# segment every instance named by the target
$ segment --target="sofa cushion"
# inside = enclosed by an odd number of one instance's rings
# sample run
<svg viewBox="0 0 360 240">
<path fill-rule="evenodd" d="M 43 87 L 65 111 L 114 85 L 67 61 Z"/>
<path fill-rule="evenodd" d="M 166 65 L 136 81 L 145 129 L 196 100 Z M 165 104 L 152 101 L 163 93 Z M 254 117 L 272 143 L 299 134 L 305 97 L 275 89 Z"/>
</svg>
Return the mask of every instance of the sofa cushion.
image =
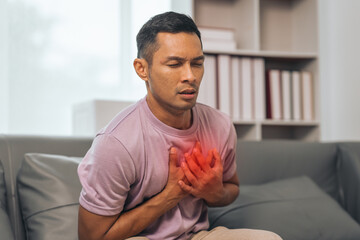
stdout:
<svg viewBox="0 0 360 240">
<path fill-rule="evenodd" d="M 73 239 L 77 239 L 77 233 L 79 198 L 81 186 L 77 173 L 77 167 L 82 158 L 68 157 L 56 155 L 29 153 L 25 155 L 23 163 L 17 177 L 18 191 L 20 202 L 22 215 L 28 240 L 41 240 L 50 239 L 54 240 Z"/>
<path fill-rule="evenodd" d="M 272 181 L 289 178 L 298 177 L 305 175 L 309 176 L 317 185 L 332 197 L 338 201 L 340 201 L 338 181 L 336 176 L 337 156 L 337 145 L 334 143 L 327 143 L 296 141 L 277 140 L 246 142 L 239 141 L 237 147 L 238 170 L 238 175 L 242 184 L 260 184 Z"/>
<path fill-rule="evenodd" d="M 209 209 L 209 217 L 211 229 L 217 226 L 225 226 L 231 228 L 249 228 L 269 230 L 275 232 L 285 239 L 305 239 L 309 240 L 314 239 L 318 240 L 343 239 L 360 239 L 360 227 L 340 206 L 337 202 L 324 192 L 308 177 L 293 178 L 275 181 L 260 185 L 255 185 L 241 186 L 239 197 L 230 205 L 225 207 Z"/>
<path fill-rule="evenodd" d="M 14 239 L 14 238 L 9 218 L 7 213 L 6 194 L 5 182 L 3 166 L 1 160 L 0 162 L 0 228 L 1 238 L 3 239 L 7 239 L 11 240 Z"/>
</svg>

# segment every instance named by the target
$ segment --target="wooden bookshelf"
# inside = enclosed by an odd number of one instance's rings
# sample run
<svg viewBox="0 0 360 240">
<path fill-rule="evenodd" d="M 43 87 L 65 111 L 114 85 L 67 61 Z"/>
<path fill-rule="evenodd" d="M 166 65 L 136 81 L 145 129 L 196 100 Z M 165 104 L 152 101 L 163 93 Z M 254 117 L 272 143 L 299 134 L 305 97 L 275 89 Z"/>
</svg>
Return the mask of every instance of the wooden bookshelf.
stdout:
<svg viewBox="0 0 360 240">
<path fill-rule="evenodd" d="M 237 49 L 233 50 L 211 49 L 204 49 L 204 54 L 218 55 L 222 54 L 242 57 L 263 58 L 265 63 L 265 70 L 274 69 L 296 71 L 308 71 L 312 73 L 313 81 L 315 119 L 311 121 L 297 120 L 274 120 L 270 119 L 254 120 L 233 120 L 239 138 L 246 140 L 281 139 L 290 139 L 308 141 L 318 141 L 320 137 L 319 83 L 318 72 L 318 33 L 317 0 L 193 0 L 193 16 L 198 26 L 234 29 Z"/>
</svg>

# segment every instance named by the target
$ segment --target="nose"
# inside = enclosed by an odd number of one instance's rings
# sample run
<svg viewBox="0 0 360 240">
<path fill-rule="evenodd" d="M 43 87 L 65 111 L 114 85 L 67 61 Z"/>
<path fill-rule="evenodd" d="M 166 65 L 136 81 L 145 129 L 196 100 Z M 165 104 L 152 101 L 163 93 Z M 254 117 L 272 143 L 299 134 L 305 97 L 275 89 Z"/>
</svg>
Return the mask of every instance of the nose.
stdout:
<svg viewBox="0 0 360 240">
<path fill-rule="evenodd" d="M 191 64 L 184 64 L 184 68 L 182 76 L 182 82 L 187 82 L 192 83 L 196 81 L 196 77 L 191 66 Z"/>
</svg>

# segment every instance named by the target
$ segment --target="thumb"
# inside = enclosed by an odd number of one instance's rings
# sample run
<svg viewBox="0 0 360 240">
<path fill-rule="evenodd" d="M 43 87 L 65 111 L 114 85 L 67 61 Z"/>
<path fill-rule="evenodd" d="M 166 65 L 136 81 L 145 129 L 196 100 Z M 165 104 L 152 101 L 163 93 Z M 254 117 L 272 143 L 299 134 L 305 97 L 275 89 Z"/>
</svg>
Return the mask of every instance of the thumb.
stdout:
<svg viewBox="0 0 360 240">
<path fill-rule="evenodd" d="M 169 165 L 172 166 L 177 166 L 177 152 L 176 148 L 172 147 L 170 148 L 169 159 Z"/>
</svg>

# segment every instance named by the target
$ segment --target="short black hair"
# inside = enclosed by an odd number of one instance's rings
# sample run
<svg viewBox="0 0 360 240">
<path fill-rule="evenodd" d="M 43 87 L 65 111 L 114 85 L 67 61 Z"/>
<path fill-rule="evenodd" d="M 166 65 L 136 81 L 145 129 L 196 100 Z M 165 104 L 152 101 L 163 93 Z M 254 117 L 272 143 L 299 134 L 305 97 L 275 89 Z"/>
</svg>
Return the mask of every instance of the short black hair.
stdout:
<svg viewBox="0 0 360 240">
<path fill-rule="evenodd" d="M 138 33 L 136 38 L 138 51 L 137 56 L 139 58 L 144 58 L 151 66 L 152 62 L 152 58 L 154 53 L 159 47 L 156 41 L 157 34 L 160 32 L 177 33 L 183 32 L 190 33 L 195 33 L 199 38 L 202 46 L 201 35 L 199 30 L 192 18 L 184 14 L 177 13 L 172 11 L 171 11 L 160 14 L 153 17 L 144 24 Z"/>
</svg>

